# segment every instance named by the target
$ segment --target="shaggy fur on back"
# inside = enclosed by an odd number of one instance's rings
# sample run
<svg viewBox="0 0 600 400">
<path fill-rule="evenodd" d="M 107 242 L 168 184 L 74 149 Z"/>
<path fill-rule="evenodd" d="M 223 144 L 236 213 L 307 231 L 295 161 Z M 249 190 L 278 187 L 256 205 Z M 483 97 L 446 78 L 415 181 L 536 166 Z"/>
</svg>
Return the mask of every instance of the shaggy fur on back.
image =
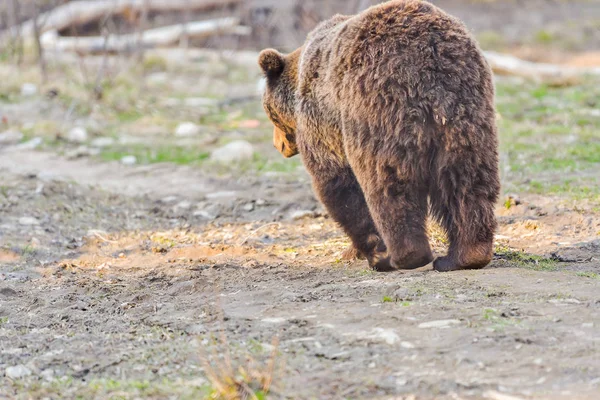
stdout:
<svg viewBox="0 0 600 400">
<path fill-rule="evenodd" d="M 393 0 L 370 8 L 357 16 L 337 16 L 320 24 L 308 37 L 303 47 L 285 56 L 271 49 L 261 52 L 259 63 L 268 81 L 263 100 L 266 112 L 284 139 L 277 142 L 283 155 L 291 156 L 299 152 L 312 177 L 315 190 L 333 218 L 341 225 L 358 251 L 366 256 L 371 266 L 378 270 L 422 267 L 433 260 L 425 228 L 428 212 L 438 219 L 448 234 L 450 244 L 448 255 L 435 259 L 434 268 L 441 271 L 483 267 L 491 261 L 496 223 L 493 210 L 499 194 L 498 158 L 492 74 L 477 44 L 462 23 L 428 2 L 415 0 Z"/>
</svg>

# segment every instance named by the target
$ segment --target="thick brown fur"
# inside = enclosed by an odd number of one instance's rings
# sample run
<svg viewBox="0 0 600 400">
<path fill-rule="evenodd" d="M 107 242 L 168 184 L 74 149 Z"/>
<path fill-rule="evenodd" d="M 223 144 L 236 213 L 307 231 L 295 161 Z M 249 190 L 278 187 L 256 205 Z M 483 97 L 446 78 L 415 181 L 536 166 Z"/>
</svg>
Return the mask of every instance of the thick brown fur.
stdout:
<svg viewBox="0 0 600 400">
<path fill-rule="evenodd" d="M 286 56 L 269 49 L 262 52 L 259 62 L 265 73 L 267 84 L 263 100 L 266 112 L 277 128 L 285 134 L 284 149 L 278 149 L 289 156 L 299 152 L 312 177 L 315 190 L 333 218 L 343 227 L 358 252 L 366 256 L 371 266 L 377 270 L 408 269 L 424 266 L 433 259 L 425 229 L 425 221 L 429 211 L 448 233 L 450 245 L 448 254 L 435 260 L 434 269 L 442 271 L 485 267 L 492 258 L 494 233 L 497 226 L 493 210 L 499 194 L 498 158 L 492 74 L 476 43 L 463 24 L 428 2 L 415 0 L 393 0 L 370 8 L 357 16 L 336 16 L 318 26 L 308 37 L 303 47 Z"/>
</svg>

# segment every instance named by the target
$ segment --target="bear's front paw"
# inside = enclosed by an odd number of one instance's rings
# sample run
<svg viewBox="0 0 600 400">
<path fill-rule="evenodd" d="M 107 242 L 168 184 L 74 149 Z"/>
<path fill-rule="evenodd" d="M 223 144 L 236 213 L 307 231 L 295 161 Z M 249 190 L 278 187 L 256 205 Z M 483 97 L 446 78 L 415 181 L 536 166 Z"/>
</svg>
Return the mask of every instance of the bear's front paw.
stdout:
<svg viewBox="0 0 600 400">
<path fill-rule="evenodd" d="M 376 253 L 375 255 L 369 258 L 369 266 L 374 270 L 380 272 L 387 272 L 395 270 L 391 263 L 389 255 L 380 253 Z"/>
</svg>

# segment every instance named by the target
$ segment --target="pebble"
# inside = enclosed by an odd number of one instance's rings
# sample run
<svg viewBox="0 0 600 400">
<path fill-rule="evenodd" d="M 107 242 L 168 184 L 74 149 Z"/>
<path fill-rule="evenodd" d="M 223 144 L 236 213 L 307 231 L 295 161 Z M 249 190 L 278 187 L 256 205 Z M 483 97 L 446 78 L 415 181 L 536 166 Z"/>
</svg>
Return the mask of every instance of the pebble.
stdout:
<svg viewBox="0 0 600 400">
<path fill-rule="evenodd" d="M 80 146 L 77 148 L 69 151 L 65 153 L 66 158 L 69 159 L 76 159 L 89 156 L 94 155 L 94 151 L 90 150 L 88 147 L 84 146 Z"/>
<path fill-rule="evenodd" d="M 128 155 L 121 158 L 121 163 L 124 165 L 134 165 L 137 163 L 137 159 L 136 157 L 132 155 Z"/>
<path fill-rule="evenodd" d="M 206 333 L 206 329 L 204 325 L 200 324 L 195 324 L 189 326 L 185 328 L 185 332 L 191 335 L 197 335 L 201 334 Z"/>
<path fill-rule="evenodd" d="M 238 193 L 234 191 L 219 191 L 221 192 L 217 192 L 206 194 L 206 199 L 210 199 L 212 200 L 216 199 L 231 198 L 235 197 Z"/>
<path fill-rule="evenodd" d="M 21 95 L 25 97 L 35 96 L 34 95 L 38 93 L 38 89 L 36 85 L 32 83 L 24 83 L 21 87 Z"/>
<path fill-rule="evenodd" d="M 176 137 L 187 137 L 199 135 L 201 132 L 201 127 L 198 125 L 194 123 L 190 122 L 185 122 L 180 124 L 176 127 L 175 134 Z"/>
<path fill-rule="evenodd" d="M 244 140 L 236 140 L 225 145 L 213 151 L 211 155 L 211 160 L 221 163 L 238 162 L 240 161 L 251 160 L 254 154 L 254 149 L 253 145 L 248 142 Z"/>
<path fill-rule="evenodd" d="M 455 319 L 448 319 L 444 320 L 440 320 L 425 322 L 418 325 L 419 328 L 448 328 L 451 326 L 460 324 L 460 321 Z"/>
<path fill-rule="evenodd" d="M 175 208 L 180 209 L 186 210 L 191 208 L 192 204 L 190 201 L 184 200 L 175 205 Z"/>
<path fill-rule="evenodd" d="M 10 367 L 6 368 L 5 373 L 6 377 L 10 378 L 11 379 L 20 379 L 31 375 L 32 373 L 28 368 L 23 365 L 17 365 Z"/>
<path fill-rule="evenodd" d="M 252 203 L 248 203 L 243 206 L 243 210 L 247 212 L 250 212 L 254 210 L 254 204 Z"/>
<path fill-rule="evenodd" d="M 23 139 L 24 135 L 21 132 L 12 130 L 9 130 L 2 133 L 0 133 L 0 145 L 6 145 L 15 144 L 19 142 Z"/>
<path fill-rule="evenodd" d="M 88 139 L 88 134 L 86 129 L 82 127 L 74 127 L 69 131 L 67 136 L 67 140 L 74 143 L 83 143 L 87 141 Z"/>
<path fill-rule="evenodd" d="M 316 216 L 314 211 L 306 210 L 298 210 L 291 212 L 290 215 L 289 214 L 290 219 L 297 220 L 309 217 L 312 218 Z"/>
<path fill-rule="evenodd" d="M 43 379 L 47 381 L 51 381 L 55 378 L 54 377 L 55 374 L 53 369 L 45 369 L 47 370 L 43 370 L 40 374 Z"/>
<path fill-rule="evenodd" d="M 39 225 L 40 223 L 38 219 L 34 217 L 32 217 L 24 216 L 19 219 L 19 224 L 21 225 L 28 226 Z"/>
</svg>

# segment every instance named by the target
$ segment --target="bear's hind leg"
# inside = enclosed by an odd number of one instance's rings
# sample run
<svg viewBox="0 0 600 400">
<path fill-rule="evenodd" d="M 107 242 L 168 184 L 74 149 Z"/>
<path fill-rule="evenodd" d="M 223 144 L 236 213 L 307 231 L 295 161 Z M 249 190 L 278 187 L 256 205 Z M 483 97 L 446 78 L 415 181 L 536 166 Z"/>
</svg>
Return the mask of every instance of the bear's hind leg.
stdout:
<svg viewBox="0 0 600 400">
<path fill-rule="evenodd" d="M 366 257 L 372 269 L 379 271 L 388 271 L 393 269 L 387 256 L 385 245 L 374 224 L 361 189 L 351 169 L 348 167 L 334 171 L 313 171 L 313 183 L 316 192 L 331 216 L 342 228 L 350 238 L 358 254 Z M 315 168 L 308 164 L 309 171 Z"/>
<path fill-rule="evenodd" d="M 432 187 L 431 200 L 433 213 L 441 223 L 447 233 L 450 244 L 447 255 L 436 259 L 434 263 L 434 269 L 438 271 L 449 271 L 467 269 L 479 269 L 485 267 L 492 259 L 494 234 L 497 224 L 494 213 L 495 203 L 499 190 L 499 184 L 493 163 L 489 165 L 480 166 L 475 174 L 470 175 L 462 169 L 444 169 L 438 179 L 437 187 Z"/>
<path fill-rule="evenodd" d="M 348 155 L 364 193 L 376 226 L 386 244 L 390 258 L 391 264 L 394 269 L 413 269 L 425 266 L 431 262 L 433 258 L 426 230 L 427 204 L 427 186 L 415 179 L 402 178 L 399 167 L 377 165 L 376 158 L 367 163 L 363 162 L 365 157 L 361 157 L 360 150 L 355 152 L 348 146 Z"/>
</svg>

